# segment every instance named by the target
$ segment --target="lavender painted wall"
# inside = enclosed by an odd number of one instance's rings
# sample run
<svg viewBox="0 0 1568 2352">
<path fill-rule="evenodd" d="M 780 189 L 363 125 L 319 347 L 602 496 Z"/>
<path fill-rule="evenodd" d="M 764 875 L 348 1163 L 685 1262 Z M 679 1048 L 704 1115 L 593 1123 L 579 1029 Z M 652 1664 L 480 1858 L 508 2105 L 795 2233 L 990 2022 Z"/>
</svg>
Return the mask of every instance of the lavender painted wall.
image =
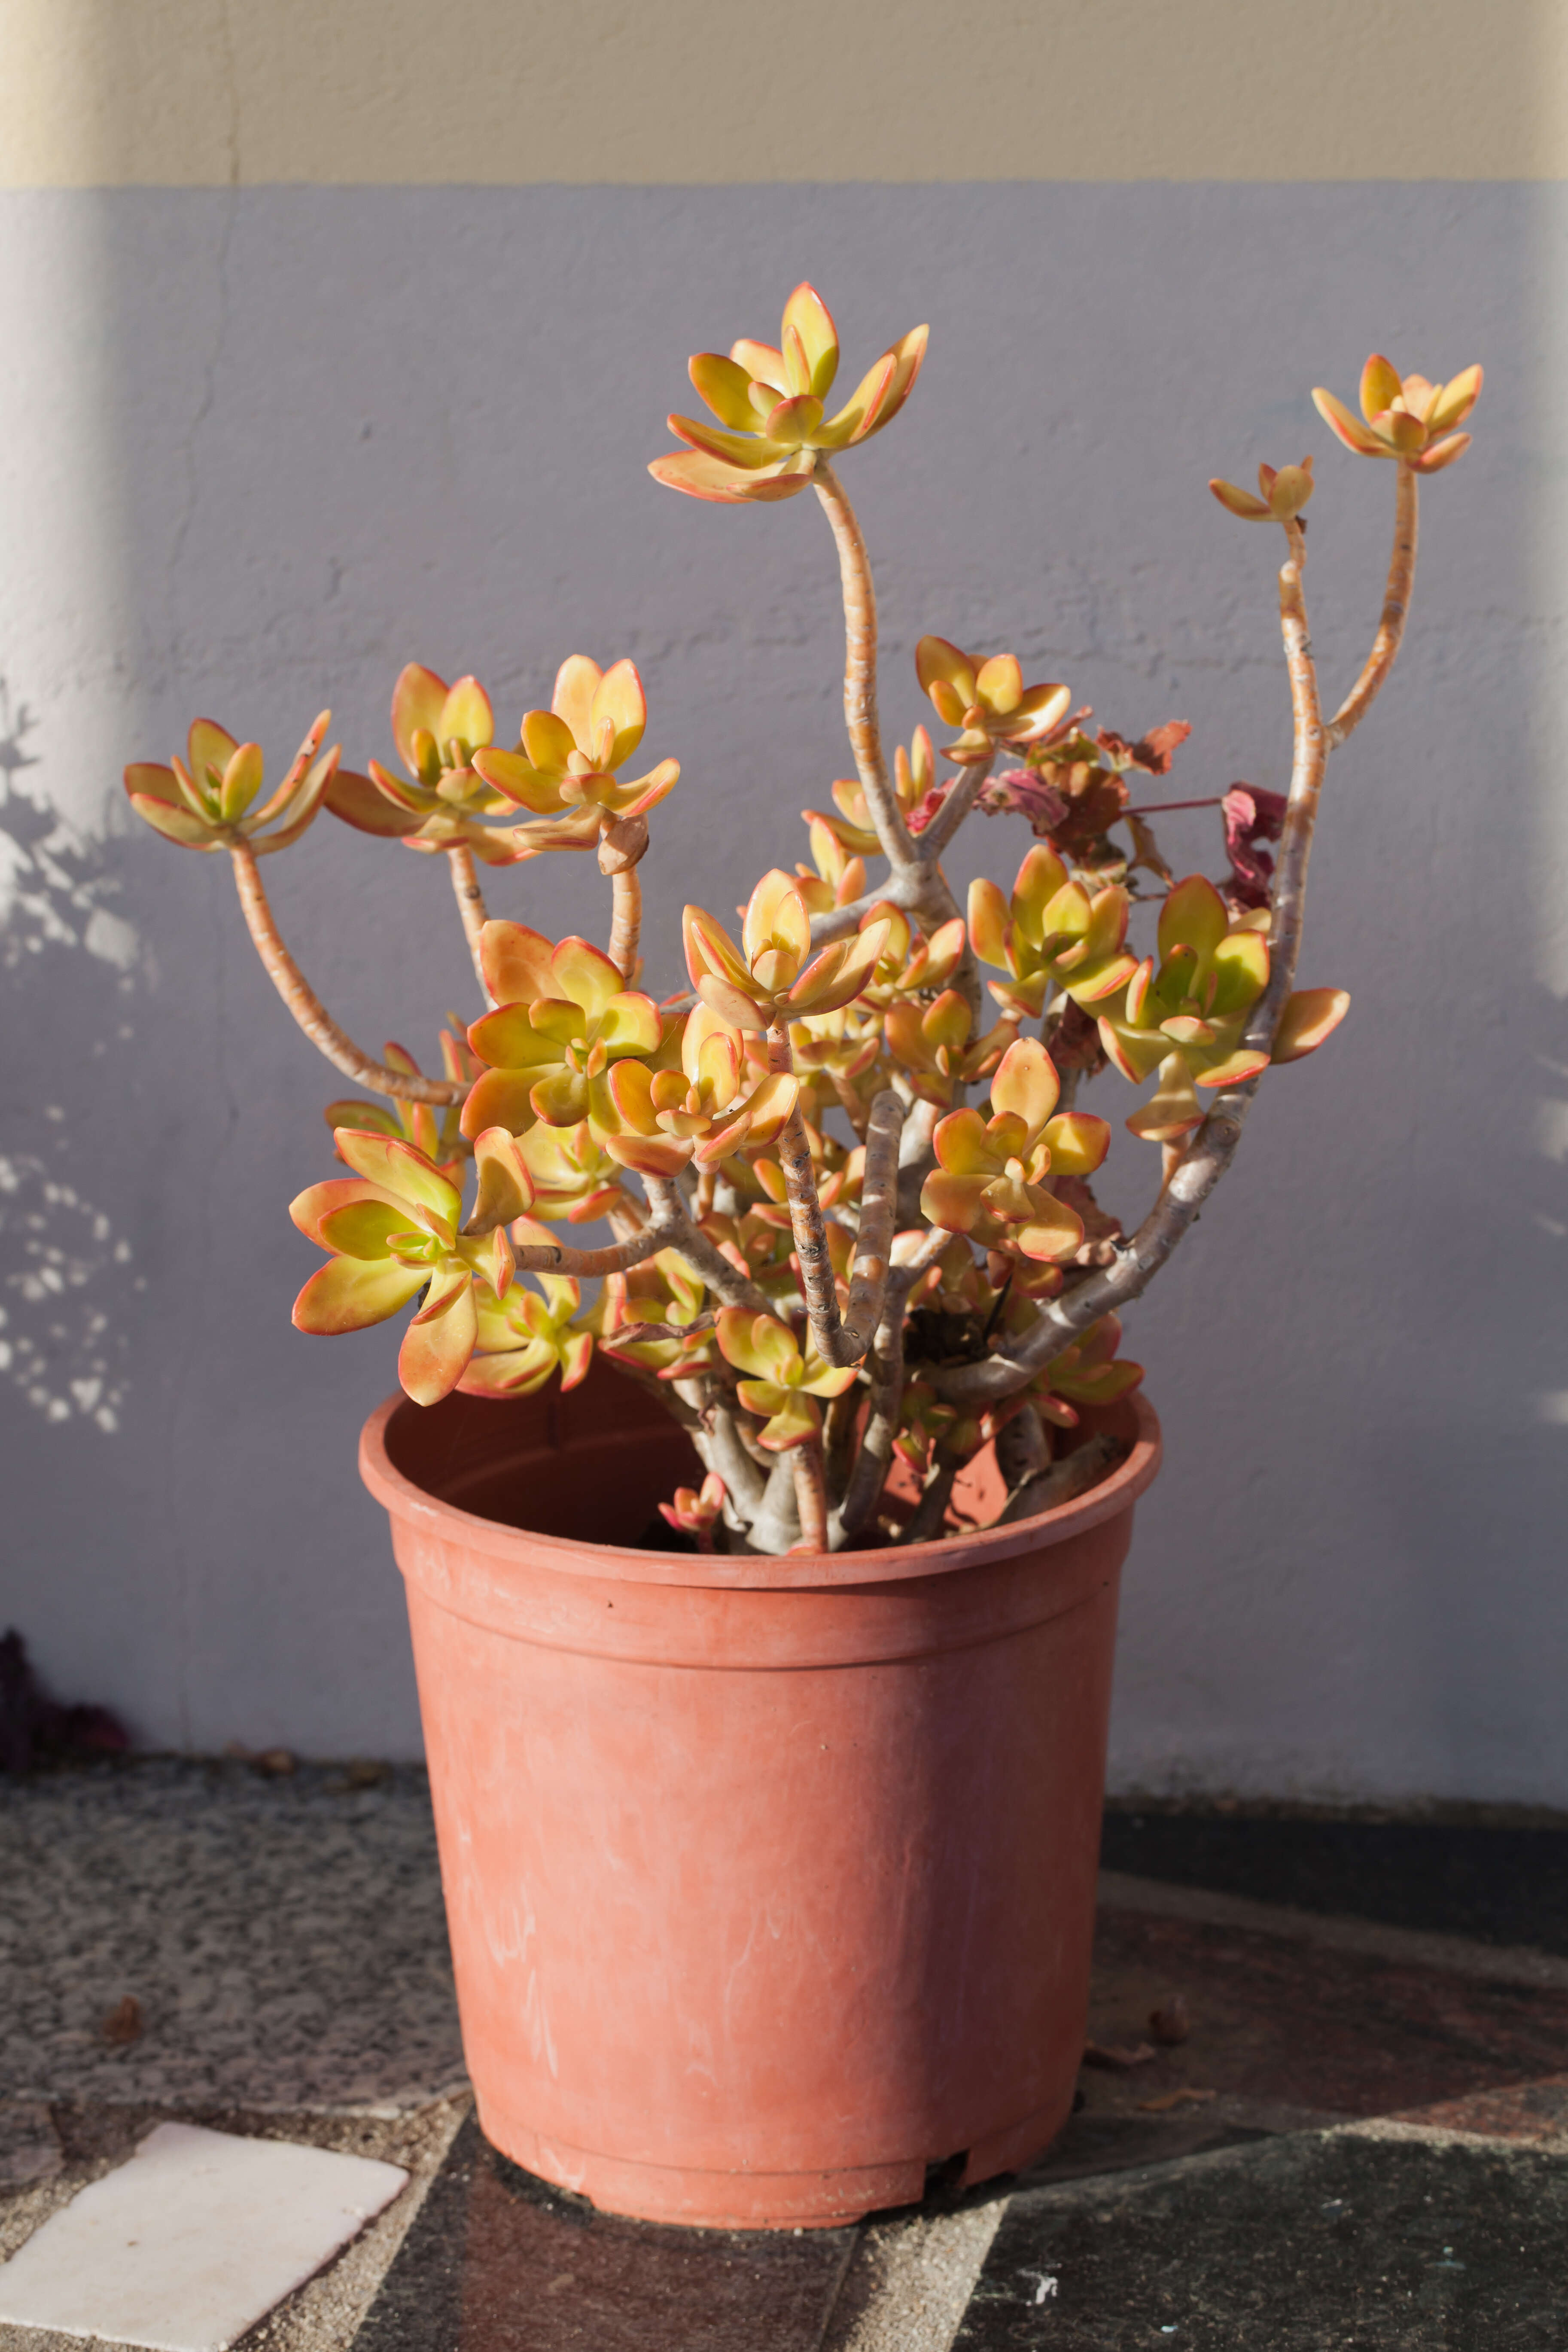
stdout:
<svg viewBox="0 0 1568 2352">
<path fill-rule="evenodd" d="M 1556 187 L 1148 185 L 849 188 L 132 191 L 0 194 L 0 466 L 9 544 L 0 588 L 0 914 L 8 1081 L 0 1102 L 0 1467 L 5 1507 L 0 1601 L 61 1690 L 115 1703 L 148 1744 L 412 1754 L 419 1731 L 386 1531 L 353 1472 L 354 1432 L 393 1374 L 388 1335 L 313 1343 L 290 1331 L 287 1305 L 315 1256 L 287 1223 L 286 1200 L 330 1167 L 319 1109 L 342 1087 L 285 1020 L 247 944 L 224 869 L 132 830 L 116 781 L 125 757 L 164 756 L 201 709 L 285 752 L 327 700 L 356 764 L 386 747 L 386 696 L 404 658 L 480 673 L 510 724 L 572 649 L 638 660 L 653 707 L 648 748 L 684 762 L 647 866 L 652 980 L 672 984 L 680 900 L 731 905 L 763 865 L 805 854 L 797 814 L 843 766 L 831 551 L 815 503 L 728 512 L 674 499 L 647 479 L 690 350 L 766 331 L 802 273 L 823 287 L 860 364 L 918 318 L 933 323 L 929 369 L 899 425 L 845 467 L 879 566 L 891 730 L 921 717 L 909 650 L 924 629 L 1018 653 L 1129 730 L 1179 714 L 1195 729 L 1173 785 L 1284 782 L 1289 721 L 1272 604 L 1273 541 L 1221 516 L 1205 478 L 1317 454 L 1309 592 L 1330 691 L 1360 663 L 1382 589 L 1391 482 L 1331 446 L 1306 395 L 1319 380 L 1349 393 L 1368 348 L 1434 372 L 1488 362 L 1475 451 L 1428 494 L 1416 620 L 1396 681 L 1332 774 L 1302 979 L 1352 987 L 1352 1021 L 1325 1054 L 1267 1087 L 1233 1178 L 1130 1332 L 1168 1430 L 1169 1465 L 1140 1527 L 1126 1591 L 1112 1770 L 1121 1785 L 1567 1801 L 1564 1292 L 1568 838 L 1552 724 L 1563 677 L 1563 479 L 1549 389 L 1559 372 L 1565 216 Z M 346 1027 L 418 1046 L 472 988 L 439 872 L 326 821 L 268 871 L 288 937 Z M 492 910 L 601 929 L 602 886 L 585 860 L 498 880 Z M 960 866 L 1010 874 L 1026 839 L 978 821 Z M 1217 871 L 1208 815 L 1171 820 L 1171 846 Z M 1153 1155 L 1126 1141 L 1110 1192 L 1131 1208 Z"/>
</svg>

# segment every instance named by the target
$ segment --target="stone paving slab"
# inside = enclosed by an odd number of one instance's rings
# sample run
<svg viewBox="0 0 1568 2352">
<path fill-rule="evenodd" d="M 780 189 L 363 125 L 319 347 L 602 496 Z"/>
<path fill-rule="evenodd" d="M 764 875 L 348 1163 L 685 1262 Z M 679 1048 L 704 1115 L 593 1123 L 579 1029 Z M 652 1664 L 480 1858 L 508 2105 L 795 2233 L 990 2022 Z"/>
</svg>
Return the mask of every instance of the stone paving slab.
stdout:
<svg viewBox="0 0 1568 2352">
<path fill-rule="evenodd" d="M 421 2112 L 384 2117 L 210 2109 L 184 2113 L 181 2119 L 254 2138 L 287 2140 L 395 2164 L 410 2174 L 409 2187 L 328 2269 L 292 2294 L 243 2338 L 236 2352 L 347 2352 L 470 2105 L 467 2095 L 434 2104 Z M 170 2117 L 168 2110 L 133 2105 L 90 2106 L 62 2101 L 51 2110 L 61 2163 L 56 2175 L 0 2203 L 0 2263 L 9 2256 L 84 2185 L 123 2165 L 149 2127 Z M 83 2352 L 81 2338 L 52 2331 L 0 2324 L 0 2352 Z"/>
<path fill-rule="evenodd" d="M 855 2241 L 852 2230 L 790 2233 L 699 2231 L 619 2220 L 552 2190 L 489 2148 L 472 2120 L 465 2125 L 355 2343 L 355 2352 L 816 2352 Z"/>
<path fill-rule="evenodd" d="M 1560 2352 L 1565 2338 L 1564 2248 L 1568 2246 L 1568 2166 L 1531 2151 L 1333 2134 L 1293 2136 L 1138 2175 L 1015 2196 L 1003 2216 L 952 2352 Z"/>
<path fill-rule="evenodd" d="M 1109 1870 L 1420 1930 L 1438 1930 L 1502 1946 L 1531 1945 L 1568 1958 L 1568 1820 L 1325 1818 L 1238 1808 L 1141 1806 L 1122 1800 L 1106 1809 L 1101 1859 Z"/>
<path fill-rule="evenodd" d="M 1097 1929 L 1089 2039 L 1114 2049 L 1137 2045 L 1147 2034 L 1150 2011 L 1180 1991 L 1193 2020 L 1190 2039 L 1126 2074 L 1084 2071 L 1087 2103 L 1095 2113 L 1140 2114 L 1149 2099 L 1207 2093 L 1223 2118 L 1279 2127 L 1399 2111 L 1561 2073 L 1568 2048 L 1568 1986 L 1531 1986 L 1431 1968 L 1384 1952 L 1315 1947 L 1279 1934 L 1194 1919 L 1114 1909 L 1101 1911 Z M 1473 1965 L 1485 1969 L 1488 1956 L 1478 1950 Z"/>
<path fill-rule="evenodd" d="M 303 1767 L 287 1778 L 263 1779 L 245 1764 L 160 1760 L 47 1775 L 0 1792 L 0 2097 L 300 2107 L 420 2105 L 464 2078 L 426 1781 L 418 1769 L 389 1767 L 375 1786 L 354 1787 L 342 1768 Z M 110 2039 L 105 2023 L 130 1996 L 135 2006 L 131 2038 Z"/>
<path fill-rule="evenodd" d="M 165 2352 L 209 2352 L 230 2346 L 322 2269 L 410 2184 L 406 2171 L 382 2160 L 168 2120 L 153 2126 L 127 2162 L 81 2188 L 0 2269 L 0 2321 Z"/>
</svg>

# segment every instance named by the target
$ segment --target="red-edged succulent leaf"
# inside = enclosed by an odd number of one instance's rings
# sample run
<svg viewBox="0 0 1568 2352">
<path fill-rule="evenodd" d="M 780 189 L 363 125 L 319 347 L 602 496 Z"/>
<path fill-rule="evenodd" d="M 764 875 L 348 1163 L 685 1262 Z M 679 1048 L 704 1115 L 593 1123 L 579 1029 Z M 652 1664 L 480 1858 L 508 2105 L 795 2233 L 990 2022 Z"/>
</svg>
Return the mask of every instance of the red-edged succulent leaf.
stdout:
<svg viewBox="0 0 1568 2352">
<path fill-rule="evenodd" d="M 1298 1060 L 1316 1050 L 1344 1017 L 1352 1002 L 1348 992 L 1342 989 L 1321 988 L 1293 992 L 1286 1003 L 1276 1035 L 1271 1060 L 1278 1065 Z"/>
<path fill-rule="evenodd" d="M 325 1248 L 328 1244 L 321 1241 L 321 1219 L 353 1202 L 373 1201 L 394 1205 L 392 1196 L 374 1184 L 358 1177 L 326 1180 L 306 1188 L 290 1202 L 289 1215 L 300 1233 Z"/>
<path fill-rule="evenodd" d="M 500 1125 L 482 1129 L 473 1140 L 478 1188 L 474 1208 L 462 1231 L 468 1236 L 484 1235 L 530 1211 L 536 1196 L 532 1177 L 510 1131 Z"/>
<path fill-rule="evenodd" d="M 1270 508 L 1265 501 L 1236 485 L 1215 477 L 1209 480 L 1208 486 L 1212 494 L 1230 512 L 1240 519 L 1251 520 L 1270 519 Z"/>
<path fill-rule="evenodd" d="M 317 1271 L 303 1286 L 294 1304 L 291 1318 L 296 1328 L 314 1336 L 331 1336 L 367 1328 L 389 1318 L 423 1287 L 427 1278 L 426 1270 L 406 1268 L 386 1258 L 374 1263 L 351 1256 L 337 1256 Z"/>
<path fill-rule="evenodd" d="M 1110 1129 L 1107 1121 L 1091 1114 L 1070 1112 L 1050 1118 L 1046 1125 L 1043 1139 L 1049 1152 L 1052 1175 L 1086 1176 L 1093 1173 L 1102 1163 L 1110 1148 Z"/>
<path fill-rule="evenodd" d="M 1313 390 L 1312 397 L 1320 414 L 1342 443 L 1354 453 L 1373 457 L 1386 457 L 1393 454 L 1362 421 L 1330 392 L 1321 386 Z"/>
<path fill-rule="evenodd" d="M 1212 957 L 1227 932 L 1229 916 L 1215 887 L 1204 877 L 1194 875 L 1176 884 L 1167 896 L 1161 911 L 1157 936 L 1161 957 L 1167 960 L 1178 947 L 1194 947 L 1202 960 Z"/>
<path fill-rule="evenodd" d="M 932 1226 L 956 1233 L 970 1232 L 985 1216 L 984 1195 L 989 1178 L 982 1174 L 955 1174 L 941 1168 L 925 1178 L 920 1201 L 921 1213 Z"/>
<path fill-rule="evenodd" d="M 430 1284 L 426 1301 L 405 1332 L 398 1358 L 399 1379 L 406 1393 L 417 1403 L 433 1404 L 455 1389 L 471 1358 L 479 1332 L 472 1278 L 467 1267 L 454 1262 L 439 1271 Z"/>
<path fill-rule="evenodd" d="M 1056 1068 L 1043 1045 L 1036 1038 L 1019 1038 L 1008 1048 L 992 1079 L 991 1102 L 995 1112 L 1018 1116 L 1031 1134 L 1039 1131 L 1054 1110 L 1061 1090 Z"/>
<path fill-rule="evenodd" d="M 1010 1229 L 1010 1237 L 1022 1255 L 1032 1261 L 1054 1265 L 1072 1257 L 1083 1244 L 1084 1229 L 1080 1218 L 1065 1203 L 1047 1193 L 1029 1218 Z"/>
<path fill-rule="evenodd" d="M 447 683 L 434 672 L 418 664 L 410 663 L 400 674 L 394 689 L 391 718 L 394 738 L 399 752 L 412 774 L 419 772 L 413 738 L 421 730 L 437 738 L 448 691 Z"/>
<path fill-rule="evenodd" d="M 416 1222 L 449 1240 L 455 1237 L 461 1209 L 461 1197 L 457 1189 L 426 1156 L 404 1139 L 342 1127 L 333 1132 L 338 1155 L 359 1175 L 419 1213 Z"/>
<path fill-rule="evenodd" d="M 498 1007 L 524 1003 L 557 993 L 550 963 L 553 949 L 550 940 L 521 924 L 493 919 L 485 923 L 480 935 L 480 956 L 487 986 Z"/>
<path fill-rule="evenodd" d="M 648 472 L 661 484 L 709 502 L 731 503 L 769 502 L 794 497 L 807 486 L 816 461 L 812 452 L 793 452 L 782 462 L 757 472 L 728 463 L 700 449 L 695 448 L 649 462 Z"/>
</svg>

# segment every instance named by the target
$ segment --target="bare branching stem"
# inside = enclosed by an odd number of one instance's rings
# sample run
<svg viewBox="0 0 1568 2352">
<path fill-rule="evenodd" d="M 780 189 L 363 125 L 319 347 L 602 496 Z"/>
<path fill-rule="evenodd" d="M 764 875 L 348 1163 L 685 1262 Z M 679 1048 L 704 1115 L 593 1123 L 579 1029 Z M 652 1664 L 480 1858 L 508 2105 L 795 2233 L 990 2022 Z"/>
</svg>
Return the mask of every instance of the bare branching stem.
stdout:
<svg viewBox="0 0 1568 2352">
<path fill-rule="evenodd" d="M 879 1321 L 889 1269 L 889 1256 L 896 1223 L 899 1150 L 905 1113 L 902 1105 L 891 1089 L 883 1089 L 873 1099 L 868 1124 L 858 1233 L 850 1275 L 846 1339 L 855 1352 L 842 1360 L 858 1361 L 863 1357 Z"/>
<path fill-rule="evenodd" d="M 1291 780 L 1271 897 L 1270 980 L 1248 1023 L 1245 1041 L 1248 1047 L 1270 1050 L 1287 996 L 1293 986 L 1302 930 L 1309 866 L 1321 787 L 1330 749 L 1322 719 L 1303 592 L 1306 541 L 1300 522 L 1286 525 L 1290 551 L 1279 576 L 1279 611 L 1292 706 L 1294 749 Z"/>
<path fill-rule="evenodd" d="M 832 1517 L 830 1539 L 834 1549 L 852 1542 L 872 1518 L 891 1465 L 903 1401 L 905 1312 L 910 1289 L 952 1238 L 942 1229 L 932 1229 L 924 1236 L 906 1263 L 890 1270 L 884 1294 L 882 1314 L 870 1362 L 870 1401 L 865 1430 L 838 1510 Z"/>
<path fill-rule="evenodd" d="M 551 1273 L 584 1278 L 622 1273 L 642 1263 L 666 1246 L 680 1246 L 680 1227 L 672 1222 L 667 1223 L 658 1213 L 639 1233 L 599 1248 L 580 1250 L 563 1244 L 519 1244 L 513 1250 L 518 1271 Z M 636 1336 L 646 1336 L 639 1328 Z"/>
<path fill-rule="evenodd" d="M 812 1339 L 826 1362 L 840 1368 L 860 1362 L 868 1351 L 880 1315 L 897 1209 L 898 1151 L 905 1113 L 897 1095 L 886 1088 L 874 1098 L 869 1113 L 858 1246 L 852 1266 L 847 1321 L 841 1316 L 810 1147 L 798 1103 L 777 1141 Z M 786 1027 L 779 1026 L 770 1037 L 770 1065 L 776 1070 L 793 1071 L 793 1055 Z"/>
<path fill-rule="evenodd" d="M 671 1181 L 649 1177 L 645 1181 L 656 1224 L 665 1235 L 665 1244 L 675 1247 L 691 1268 L 725 1305 L 742 1307 L 753 1314 L 773 1312 L 770 1302 L 758 1286 L 739 1272 L 693 1221 L 679 1186 Z"/>
<path fill-rule="evenodd" d="M 878 629 L 876 598 L 868 555 L 858 521 L 828 460 L 819 457 L 813 476 L 814 487 L 833 530 L 838 553 L 846 630 L 845 709 L 847 727 L 860 783 L 883 852 L 897 873 L 915 863 L 918 857 L 883 757 L 878 708 Z"/>
<path fill-rule="evenodd" d="M 1127 1453 L 1124 1443 L 1105 1433 L 1099 1433 L 1020 1486 L 1011 1496 L 996 1524 L 1005 1525 L 1042 1513 L 1075 1498 L 1097 1485 Z"/>
<path fill-rule="evenodd" d="M 919 868 L 910 868 L 906 874 L 890 876 L 886 886 L 812 918 L 811 942 L 814 950 L 858 930 L 865 917 L 876 907 L 889 904 L 908 913 L 919 915 L 926 899 L 928 878 Z"/>
<path fill-rule="evenodd" d="M 388 1097 L 441 1106 L 461 1103 L 468 1093 L 468 1082 L 416 1076 L 382 1064 L 364 1052 L 334 1022 L 302 975 L 281 938 L 249 844 L 241 838 L 229 845 L 239 900 L 247 927 L 263 965 L 296 1023 L 319 1051 L 343 1075 L 370 1090 Z"/>
<path fill-rule="evenodd" d="M 616 965 L 628 990 L 636 985 L 639 963 L 639 947 L 642 915 L 642 897 L 638 875 L 634 867 L 612 873 L 612 923 L 607 952 L 611 961 Z"/>
<path fill-rule="evenodd" d="M 750 1532 L 749 1540 L 752 1550 L 777 1556 L 787 1553 L 800 1538 L 798 1497 L 792 1448 L 775 1454 Z"/>
<path fill-rule="evenodd" d="M 488 915 L 471 847 L 460 841 L 451 845 L 447 851 L 451 880 L 477 979 L 486 1004 L 492 1003 L 484 972 L 481 955 L 481 937 Z"/>
<path fill-rule="evenodd" d="M 1368 658 L 1351 692 L 1328 725 L 1327 739 L 1330 751 L 1343 743 L 1363 718 L 1391 670 L 1401 642 L 1408 613 L 1417 551 L 1418 501 L 1417 478 L 1405 460 L 1397 465 L 1394 545 L 1379 626 Z"/>
<path fill-rule="evenodd" d="M 1222 1091 L 1147 1215 L 1116 1261 L 1043 1306 L 1034 1328 L 1016 1347 L 978 1362 L 932 1370 L 932 1383 L 948 1401 L 973 1405 L 1010 1394 L 1107 1313 L 1120 1313 L 1139 1297 L 1188 1231 L 1233 1159 L 1258 1081 L 1258 1076 Z M 1279 575 L 1280 621 L 1291 695 L 1294 744 L 1291 783 L 1273 889 L 1270 979 L 1247 1026 L 1244 1043 L 1258 1050 L 1269 1049 L 1295 977 L 1312 837 L 1330 743 L 1321 718 L 1302 585 L 1307 542 L 1299 522 L 1286 525 L 1290 551 Z"/>
<path fill-rule="evenodd" d="M 706 1379 L 675 1384 L 679 1392 L 697 1405 L 700 1425 L 691 1434 L 704 1465 L 720 1475 L 726 1487 L 726 1523 L 741 1533 L 753 1521 L 763 1507 L 765 1488 L 764 1477 L 742 1442 L 733 1411 L 713 1381 Z"/>
<path fill-rule="evenodd" d="M 924 832 L 915 837 L 916 855 L 928 867 L 933 866 L 971 812 L 990 771 L 990 756 L 961 770 L 936 815 Z"/>
<path fill-rule="evenodd" d="M 828 1547 L 828 1525 L 824 1460 L 820 1440 L 814 1438 L 790 1449 L 801 1542 L 815 1551 L 826 1551 Z"/>
<path fill-rule="evenodd" d="M 872 1518 L 893 1459 L 893 1445 L 900 1423 L 904 1383 L 904 1311 L 912 1276 L 906 1279 L 901 1269 L 890 1277 L 870 1366 L 871 1388 L 869 1409 L 861 1444 L 853 1463 L 841 1505 L 834 1516 L 831 1537 L 835 1549 L 852 1541 Z"/>
<path fill-rule="evenodd" d="M 940 1449 L 930 1471 L 920 1501 L 900 1540 L 908 1545 L 931 1540 L 942 1533 L 947 1510 L 955 1479 L 963 1465 L 960 1456 Z"/>
</svg>

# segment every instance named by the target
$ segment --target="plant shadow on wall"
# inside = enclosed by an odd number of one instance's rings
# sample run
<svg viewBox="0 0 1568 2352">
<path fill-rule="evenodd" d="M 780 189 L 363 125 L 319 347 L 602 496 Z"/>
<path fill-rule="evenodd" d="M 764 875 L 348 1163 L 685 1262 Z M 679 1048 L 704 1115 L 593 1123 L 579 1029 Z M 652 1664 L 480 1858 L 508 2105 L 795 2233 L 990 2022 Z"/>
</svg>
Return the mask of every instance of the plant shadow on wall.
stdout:
<svg viewBox="0 0 1568 2352">
<path fill-rule="evenodd" d="M 129 992 L 142 951 L 138 934 L 111 904 L 120 887 L 102 845 L 79 834 L 50 802 L 36 719 L 0 676 L 0 957 L 8 1003 L 10 1080 L 0 1137 L 0 1377 L 50 1423 L 84 1422 L 109 1434 L 119 1429 L 130 1372 L 129 1310 L 145 1284 L 103 1195 L 102 1160 L 75 1145 L 72 1090 L 97 1082 L 93 1063 L 107 1059 L 110 1040 L 100 1033 L 87 1056 L 77 1055 L 59 1035 L 60 959 L 85 955 L 100 967 L 94 984 L 95 1018 L 100 1025 Z"/>
</svg>

